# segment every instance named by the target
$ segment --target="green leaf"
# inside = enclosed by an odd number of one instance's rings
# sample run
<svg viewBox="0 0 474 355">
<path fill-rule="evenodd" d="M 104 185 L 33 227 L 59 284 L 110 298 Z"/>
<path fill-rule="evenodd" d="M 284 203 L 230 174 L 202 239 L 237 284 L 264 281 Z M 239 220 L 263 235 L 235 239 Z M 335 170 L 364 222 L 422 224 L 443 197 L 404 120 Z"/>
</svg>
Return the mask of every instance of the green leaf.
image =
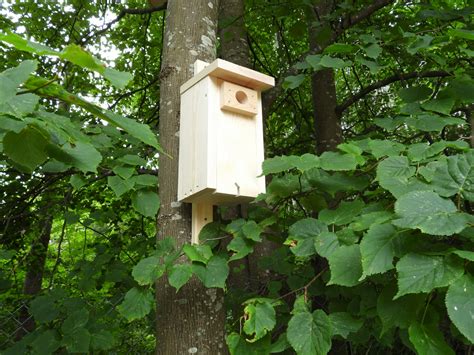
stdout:
<svg viewBox="0 0 474 355">
<path fill-rule="evenodd" d="M 433 37 L 429 35 L 425 35 L 421 36 L 416 36 L 416 39 L 408 46 L 407 51 L 409 54 L 413 55 L 419 51 L 419 50 L 428 48 L 430 45 L 433 39 Z"/>
<path fill-rule="evenodd" d="M 474 343 L 474 329 L 473 325 L 474 305 L 474 279 L 472 275 L 466 274 L 450 285 L 446 295 L 446 306 L 449 317 L 453 323 L 462 334 L 472 343 Z"/>
<path fill-rule="evenodd" d="M 213 255 L 211 247 L 208 245 L 195 245 L 185 244 L 183 247 L 183 252 L 186 254 L 190 261 L 195 262 L 200 262 L 206 264 Z"/>
<path fill-rule="evenodd" d="M 152 256 L 142 259 L 137 265 L 133 266 L 132 275 L 139 285 L 149 285 L 153 284 L 156 280 L 162 276 L 165 270 L 165 265 L 161 262 L 159 257 Z"/>
<path fill-rule="evenodd" d="M 133 208 L 142 215 L 146 217 L 154 217 L 158 211 L 160 206 L 160 200 L 158 195 L 155 191 L 145 190 L 141 189 L 133 193 L 131 199 Z"/>
<path fill-rule="evenodd" d="M 371 150 L 373 156 L 378 159 L 385 156 L 399 156 L 401 152 L 405 151 L 405 146 L 399 143 L 386 140 L 370 140 L 368 144 Z"/>
<path fill-rule="evenodd" d="M 267 159 L 263 162 L 262 167 L 263 175 L 274 174 L 282 172 L 296 168 L 302 172 L 306 171 L 319 166 L 319 158 L 312 154 L 307 153 L 301 156 L 279 156 Z"/>
<path fill-rule="evenodd" d="M 290 90 L 298 88 L 304 81 L 305 79 L 305 75 L 303 74 L 299 74 L 295 76 L 290 76 L 286 77 L 282 85 L 284 89 L 290 89 Z"/>
<path fill-rule="evenodd" d="M 16 48 L 20 50 L 38 54 L 41 55 L 56 55 L 58 52 L 47 46 L 30 41 L 25 39 L 18 35 L 14 33 L 0 33 L 0 40 L 10 44 Z"/>
<path fill-rule="evenodd" d="M 382 224 L 392 219 L 393 213 L 386 211 L 379 211 L 364 213 L 364 210 L 361 215 L 352 223 L 351 223 L 350 227 L 354 231 L 361 231 L 369 229 L 373 225 Z"/>
<path fill-rule="evenodd" d="M 410 166 L 407 158 L 403 156 L 399 156 L 395 157 L 389 157 L 385 159 L 378 164 L 376 176 L 381 186 L 394 194 L 398 194 L 398 189 L 408 184 L 408 179 L 415 174 L 416 168 Z"/>
<path fill-rule="evenodd" d="M 170 272 L 169 270 L 168 280 L 170 285 L 176 288 L 176 292 L 178 292 L 181 287 L 188 282 L 192 275 L 192 269 L 191 265 L 187 264 L 178 264 L 172 266 Z"/>
<path fill-rule="evenodd" d="M 117 166 L 113 168 L 113 172 L 117 175 L 121 177 L 122 179 L 126 180 L 130 178 L 131 178 L 135 171 L 135 169 L 134 167 L 122 166 Z"/>
<path fill-rule="evenodd" d="M 421 107 L 426 110 L 444 114 L 449 115 L 455 103 L 455 98 L 451 97 L 446 97 L 448 98 L 438 98 L 431 100 L 428 101 L 422 104 Z"/>
<path fill-rule="evenodd" d="M 267 336 L 255 342 L 250 343 L 245 339 L 238 334 L 234 332 L 226 336 L 226 341 L 229 351 L 231 355 L 267 355 L 271 352 L 270 347 L 270 343 L 271 337 Z"/>
<path fill-rule="evenodd" d="M 19 133 L 25 128 L 26 124 L 25 122 L 14 119 L 4 116 L 0 116 L 0 130 L 2 130 L 6 132 L 8 131 L 12 131 L 16 133 Z"/>
<path fill-rule="evenodd" d="M 365 53 L 366 51 L 367 56 L 373 59 L 377 59 L 382 52 L 382 48 L 377 44 L 375 43 L 373 43 L 364 48 Z"/>
<path fill-rule="evenodd" d="M 108 350 L 114 347 L 116 342 L 114 335 L 110 332 L 106 330 L 96 330 L 98 331 L 93 331 L 91 334 L 91 344 L 92 349 L 97 350 Z"/>
<path fill-rule="evenodd" d="M 238 260 L 243 258 L 253 252 L 253 245 L 252 241 L 249 240 L 239 235 L 239 236 L 233 238 L 231 242 L 227 245 L 227 250 L 234 252 L 234 254 L 230 257 L 229 261 Z"/>
<path fill-rule="evenodd" d="M 25 94 L 19 95 L 13 97 L 6 102 L 0 105 L 0 113 L 6 113 L 16 117 L 21 118 L 26 115 L 35 111 L 39 101 L 39 96 L 29 93 Z"/>
<path fill-rule="evenodd" d="M 263 231 L 263 229 L 255 222 L 256 221 L 250 220 L 243 225 L 242 230 L 243 233 L 247 238 L 256 242 L 260 242 L 262 240 L 260 235 Z"/>
<path fill-rule="evenodd" d="M 86 185 L 87 181 L 79 174 L 75 174 L 71 176 L 69 182 L 74 189 L 77 190 L 78 190 L 85 185 Z"/>
<path fill-rule="evenodd" d="M 294 315 L 288 323 L 287 338 L 289 342 L 298 355 L 327 354 L 331 348 L 331 337 L 332 335 L 331 322 L 328 316 L 321 310 L 317 310 L 311 314 L 308 312 L 301 312 Z"/>
<path fill-rule="evenodd" d="M 363 273 L 361 279 L 365 279 L 366 276 L 385 272 L 394 268 L 393 263 L 393 259 L 395 255 L 395 244 L 399 235 L 396 229 L 390 224 L 372 225 L 371 227 L 363 238 L 360 244 L 360 248 L 362 257 L 362 265 Z"/>
<path fill-rule="evenodd" d="M 131 288 L 126 294 L 124 300 L 117 308 L 120 313 L 129 321 L 142 318 L 150 312 L 152 308 L 154 303 L 154 299 L 150 289 L 145 289 Z"/>
<path fill-rule="evenodd" d="M 72 157 L 72 165 L 74 166 L 83 172 L 96 172 L 97 167 L 102 160 L 102 156 L 101 155 L 94 146 L 88 143 L 80 142 L 75 142 L 74 146 L 73 144 L 68 143 L 62 147 L 62 150 Z"/>
<path fill-rule="evenodd" d="M 346 339 L 350 333 L 355 333 L 359 331 L 363 324 L 363 320 L 354 318 L 353 316 L 346 312 L 337 312 L 329 314 L 329 318 L 332 326 L 332 331 L 333 335 L 339 335 Z"/>
<path fill-rule="evenodd" d="M 448 34 L 453 37 L 461 38 L 470 40 L 474 40 L 474 31 L 465 29 L 450 29 L 449 31 L 448 29 Z"/>
<path fill-rule="evenodd" d="M 73 334 L 79 330 L 85 327 L 89 320 L 89 312 L 85 309 L 78 309 L 69 315 L 64 321 L 61 327 L 62 332 L 69 334 Z"/>
<path fill-rule="evenodd" d="M 408 332 L 410 341 L 414 346 L 416 350 L 418 355 L 454 355 L 454 352 L 449 346 L 444 339 L 443 335 L 436 326 L 428 324 L 421 324 L 416 322 L 409 326 Z"/>
<path fill-rule="evenodd" d="M 365 176 L 349 176 L 343 173 L 336 173 L 330 174 L 320 169 L 313 169 L 306 172 L 304 176 L 308 181 L 311 185 L 334 196 L 337 192 L 342 191 L 360 191 L 364 189 L 369 185 L 369 179 Z"/>
<path fill-rule="evenodd" d="M 48 141 L 43 132 L 33 127 L 28 126 L 19 133 L 7 132 L 3 138 L 3 148 L 4 152 L 15 164 L 17 168 L 28 173 L 32 172 L 40 165 L 45 162 L 47 158 L 46 149 Z"/>
<path fill-rule="evenodd" d="M 408 88 L 404 88 L 398 91 L 398 94 L 402 100 L 408 103 L 416 102 L 424 100 L 430 97 L 432 90 L 427 86 L 412 86 Z"/>
<path fill-rule="evenodd" d="M 324 231 L 315 237 L 314 247 L 317 253 L 323 257 L 328 258 L 333 252 L 339 248 L 340 244 L 336 234 L 328 231 Z"/>
<path fill-rule="evenodd" d="M 301 257 L 314 255 L 315 251 L 315 246 L 314 248 L 315 239 L 314 238 L 323 232 L 327 230 L 327 226 L 322 222 L 318 220 L 311 218 L 307 218 L 298 221 L 289 227 L 288 237 L 285 243 L 292 245 L 290 249 L 296 255 Z"/>
<path fill-rule="evenodd" d="M 357 200 L 349 202 L 344 201 L 339 205 L 337 209 L 333 210 L 325 209 L 320 212 L 318 218 L 321 221 L 329 225 L 333 224 L 338 226 L 348 224 L 359 214 L 364 206 L 364 203 L 360 200 Z"/>
<path fill-rule="evenodd" d="M 52 354 L 60 347 L 61 343 L 57 339 L 57 335 L 56 331 L 52 330 L 46 330 L 44 331 L 39 331 L 35 332 L 37 336 L 32 342 L 31 345 L 35 353 L 40 354 Z"/>
<path fill-rule="evenodd" d="M 469 201 L 474 201 L 474 149 L 465 154 L 452 156 L 451 156 L 436 169 L 433 175 L 431 182 L 435 191 L 439 193 L 441 196 L 448 197 L 459 194 Z"/>
<path fill-rule="evenodd" d="M 210 288 L 218 287 L 219 288 L 225 288 L 225 283 L 229 273 L 229 268 L 227 264 L 227 260 L 223 257 L 217 255 L 213 255 L 209 260 L 205 266 L 201 264 L 193 264 L 193 271 L 203 283 L 205 287 Z"/>
<path fill-rule="evenodd" d="M 64 336 L 62 342 L 66 347 L 69 353 L 89 353 L 89 347 L 91 340 L 91 336 L 88 330 L 84 328 L 79 328 L 73 333 L 69 333 Z"/>
<path fill-rule="evenodd" d="M 107 112 L 106 115 L 110 123 L 124 130 L 133 137 L 138 139 L 144 143 L 149 145 L 157 149 L 161 152 L 163 151 L 157 140 L 157 136 L 153 132 L 149 126 L 138 122 L 134 120 L 111 112 Z"/>
<path fill-rule="evenodd" d="M 381 335 L 382 335 L 393 327 L 408 328 L 411 323 L 416 320 L 420 311 L 424 309 L 425 303 L 425 295 L 408 295 L 393 299 L 396 293 L 396 286 L 391 284 L 384 288 L 377 299 L 377 314 L 382 323 L 382 328 Z"/>
<path fill-rule="evenodd" d="M 325 56 L 322 56 L 319 64 L 324 67 L 330 68 L 339 69 L 343 68 L 352 64 L 353 63 L 349 61 L 345 61 L 339 58 L 332 57 L 327 55 L 323 55 Z"/>
<path fill-rule="evenodd" d="M 31 301 L 30 306 L 30 312 L 38 323 L 46 323 L 51 321 L 57 318 L 59 314 L 59 311 L 56 306 L 54 298 L 49 295 L 43 295 L 37 297 Z"/>
<path fill-rule="evenodd" d="M 400 197 L 395 204 L 395 211 L 400 218 L 393 221 L 392 223 L 397 226 L 402 228 L 419 229 L 424 233 L 435 235 L 444 235 L 448 236 L 462 231 L 467 225 L 469 221 L 467 214 L 459 213 L 456 207 L 452 201 L 442 198 L 436 193 L 429 191 L 412 191 Z"/>
<path fill-rule="evenodd" d="M 148 163 L 144 159 L 136 155 L 127 154 L 116 160 L 123 163 L 134 166 L 144 166 Z"/>
<path fill-rule="evenodd" d="M 457 255 L 462 258 L 466 260 L 473 261 L 474 263 L 474 253 L 473 251 L 461 250 L 454 250 L 452 253 Z"/>
<path fill-rule="evenodd" d="M 329 265 L 331 273 L 331 278 L 327 285 L 338 285 L 350 287 L 357 285 L 362 274 L 361 255 L 359 244 L 355 244 L 350 246 L 341 246 L 328 256 Z"/>
<path fill-rule="evenodd" d="M 145 174 L 141 174 L 143 175 L 137 175 L 132 177 L 131 179 L 135 185 L 144 186 L 149 186 L 154 187 L 158 186 L 158 177 L 155 175 Z"/>
<path fill-rule="evenodd" d="M 0 105 L 1 105 L 9 101 L 16 96 L 18 86 L 27 80 L 29 76 L 32 72 L 36 70 L 37 66 L 37 62 L 32 60 L 27 60 L 20 63 L 17 67 L 8 69 L 0 73 Z M 2 35 L 0 33 L 0 39 L 2 39 Z"/>
<path fill-rule="evenodd" d="M 356 51 L 357 47 L 353 45 L 342 43 L 334 43 L 324 48 L 324 53 L 329 54 L 337 53 L 338 54 L 343 54 L 352 53 Z"/>
<path fill-rule="evenodd" d="M 118 176 L 109 176 L 107 179 L 108 186 L 113 190 L 117 197 L 121 196 L 132 189 L 134 187 L 134 183 L 133 180 L 127 179 L 125 180 Z"/>
<path fill-rule="evenodd" d="M 362 56 L 358 56 L 355 58 L 356 62 L 357 62 L 365 66 L 369 69 L 371 74 L 377 74 L 379 70 L 384 68 L 384 66 L 380 65 L 377 61 L 373 60 L 369 60 L 362 57 Z"/>
<path fill-rule="evenodd" d="M 276 314 L 272 304 L 268 302 L 258 302 L 254 304 L 249 304 L 245 307 L 244 311 L 246 318 L 243 328 L 244 332 L 249 335 L 254 337 L 248 341 L 253 342 L 262 338 L 274 328 L 276 324 Z"/>
<path fill-rule="evenodd" d="M 462 275 L 464 271 L 462 263 L 457 257 L 449 256 L 445 257 L 439 256 L 432 256 L 410 253 L 402 257 L 396 266 L 398 277 L 398 291 L 395 297 L 397 298 L 403 295 L 412 293 L 429 292 L 436 288 L 448 286 Z"/>
<path fill-rule="evenodd" d="M 353 154 L 343 154 L 336 152 L 324 152 L 320 158 L 321 168 L 325 170 L 336 171 L 350 171 L 355 170 L 357 164 L 357 160 Z"/>
</svg>

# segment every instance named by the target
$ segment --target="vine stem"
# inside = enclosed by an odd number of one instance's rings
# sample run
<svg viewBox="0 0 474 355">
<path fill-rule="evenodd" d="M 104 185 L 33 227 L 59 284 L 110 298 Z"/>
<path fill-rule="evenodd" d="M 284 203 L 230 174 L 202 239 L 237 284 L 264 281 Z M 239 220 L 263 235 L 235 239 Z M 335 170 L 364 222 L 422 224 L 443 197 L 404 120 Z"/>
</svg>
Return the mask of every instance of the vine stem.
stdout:
<svg viewBox="0 0 474 355">
<path fill-rule="evenodd" d="M 327 267 L 324 267 L 320 272 L 309 281 L 306 285 L 295 290 L 289 292 L 277 298 L 277 300 L 281 299 L 290 295 L 298 292 L 302 290 L 306 293 L 308 288 L 313 283 L 326 271 L 327 271 Z"/>
</svg>

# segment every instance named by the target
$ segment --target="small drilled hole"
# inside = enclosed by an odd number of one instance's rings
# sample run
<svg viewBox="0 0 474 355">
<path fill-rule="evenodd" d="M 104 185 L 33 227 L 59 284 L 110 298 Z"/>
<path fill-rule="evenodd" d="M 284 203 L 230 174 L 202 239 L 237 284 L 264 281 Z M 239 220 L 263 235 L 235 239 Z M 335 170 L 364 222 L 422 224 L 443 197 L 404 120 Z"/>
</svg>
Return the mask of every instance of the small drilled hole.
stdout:
<svg viewBox="0 0 474 355">
<path fill-rule="evenodd" d="M 247 94 L 245 92 L 241 91 L 237 91 L 235 95 L 237 101 L 241 104 L 245 104 L 248 100 Z"/>
</svg>

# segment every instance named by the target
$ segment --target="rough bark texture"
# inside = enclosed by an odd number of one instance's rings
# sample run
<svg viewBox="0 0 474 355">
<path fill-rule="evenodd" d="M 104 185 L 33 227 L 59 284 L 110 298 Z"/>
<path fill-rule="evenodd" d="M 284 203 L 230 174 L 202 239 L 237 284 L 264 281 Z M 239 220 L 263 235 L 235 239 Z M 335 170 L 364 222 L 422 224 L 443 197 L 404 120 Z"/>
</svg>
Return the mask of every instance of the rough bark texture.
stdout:
<svg viewBox="0 0 474 355">
<path fill-rule="evenodd" d="M 190 205 L 177 203 L 177 178 L 178 170 L 180 85 L 193 75 L 193 62 L 198 59 L 210 62 L 215 59 L 218 10 L 218 0 L 197 1 L 179 0 L 168 0 L 163 48 L 163 61 L 161 70 L 159 139 L 164 150 L 173 157 L 160 156 L 159 179 L 161 206 L 157 222 L 159 240 L 168 236 L 174 237 L 178 246 L 191 241 L 191 212 Z M 206 289 L 197 279 L 191 279 L 177 294 L 165 279 L 156 284 L 157 304 L 157 353 L 166 355 L 175 354 L 227 354 L 224 336 L 225 317 L 222 292 L 215 289 Z"/>
<path fill-rule="evenodd" d="M 250 67 L 249 46 L 246 37 L 246 32 L 244 22 L 244 7 L 243 0 L 221 0 L 219 12 L 219 21 L 220 53 L 220 57 L 224 59 L 245 67 Z"/>
<path fill-rule="evenodd" d="M 342 131 L 339 117 L 336 112 L 337 100 L 334 74 L 334 70 L 330 69 L 324 69 L 313 74 L 311 79 L 312 89 L 312 98 L 316 137 L 317 152 L 320 154 L 326 151 L 335 150 L 338 144 L 342 143 Z M 317 2 L 314 8 L 314 18 L 310 19 L 309 33 L 310 51 L 320 52 L 329 44 L 330 38 L 325 42 L 321 42 L 319 38 L 320 31 L 323 26 L 313 27 L 313 22 L 319 18 L 323 21 L 326 16 L 332 11 L 333 1 L 325 0 Z"/>
</svg>

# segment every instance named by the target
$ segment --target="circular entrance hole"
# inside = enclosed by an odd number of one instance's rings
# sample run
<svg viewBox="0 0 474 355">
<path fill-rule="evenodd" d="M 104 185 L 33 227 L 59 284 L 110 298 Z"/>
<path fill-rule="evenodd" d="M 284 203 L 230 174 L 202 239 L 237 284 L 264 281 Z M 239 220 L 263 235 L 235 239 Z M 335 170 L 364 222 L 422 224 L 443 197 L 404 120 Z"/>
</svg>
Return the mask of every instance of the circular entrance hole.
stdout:
<svg viewBox="0 0 474 355">
<path fill-rule="evenodd" d="M 241 104 L 245 104 L 248 100 L 248 98 L 245 92 L 241 91 L 237 91 L 235 95 L 237 101 Z"/>
</svg>

